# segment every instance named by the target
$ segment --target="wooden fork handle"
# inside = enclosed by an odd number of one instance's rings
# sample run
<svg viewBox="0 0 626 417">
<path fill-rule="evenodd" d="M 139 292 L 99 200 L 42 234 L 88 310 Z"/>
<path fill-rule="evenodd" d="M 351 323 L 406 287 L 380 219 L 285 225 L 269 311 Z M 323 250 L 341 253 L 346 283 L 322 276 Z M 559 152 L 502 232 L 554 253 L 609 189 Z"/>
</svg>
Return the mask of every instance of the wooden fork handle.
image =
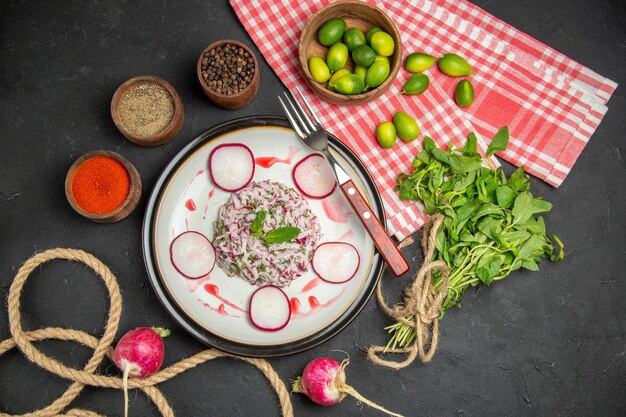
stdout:
<svg viewBox="0 0 626 417">
<path fill-rule="evenodd" d="M 341 185 L 341 189 L 351 205 L 354 211 L 361 221 L 371 237 L 377 249 L 391 271 L 395 276 L 399 276 L 405 273 L 409 270 L 409 265 L 400 251 L 396 246 L 359 191 L 351 179 Z"/>
</svg>

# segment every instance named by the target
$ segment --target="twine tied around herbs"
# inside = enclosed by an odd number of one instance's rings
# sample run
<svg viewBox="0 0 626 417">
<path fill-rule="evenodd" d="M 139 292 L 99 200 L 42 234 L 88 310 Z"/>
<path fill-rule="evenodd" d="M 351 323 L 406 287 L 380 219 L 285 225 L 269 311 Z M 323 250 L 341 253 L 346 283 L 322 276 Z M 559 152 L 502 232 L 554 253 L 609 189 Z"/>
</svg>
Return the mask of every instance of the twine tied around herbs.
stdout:
<svg viewBox="0 0 626 417">
<path fill-rule="evenodd" d="M 96 413 L 88 410 L 76 409 L 65 410 L 86 386 L 123 389 L 122 378 L 98 374 L 94 372 L 106 355 L 112 362 L 113 354 L 112 343 L 117 332 L 122 309 L 122 302 L 120 290 L 116 278 L 107 266 L 94 256 L 81 250 L 57 248 L 40 253 L 27 260 L 17 273 L 10 288 L 8 303 L 8 314 L 12 338 L 0 342 L 0 356 L 12 349 L 17 347 L 30 361 L 62 378 L 73 381 L 67 390 L 49 405 L 39 410 L 21 415 L 31 417 L 73 416 L 102 417 Z M 58 259 L 81 262 L 93 269 L 106 285 L 110 300 L 110 307 L 103 336 L 99 339 L 82 331 L 52 327 L 29 331 L 24 331 L 21 324 L 20 298 L 24 284 L 34 269 L 47 262 Z M 207 349 L 172 365 L 144 379 L 131 379 L 128 383 L 129 388 L 140 388 L 156 406 L 164 417 L 174 417 L 174 412 L 165 398 L 156 385 L 205 362 L 222 357 L 229 357 L 244 361 L 258 368 L 268 380 L 278 397 L 283 417 L 293 417 L 293 410 L 288 391 L 278 375 L 266 360 L 242 357 L 228 354 L 215 349 Z M 71 368 L 46 355 L 34 347 L 33 342 L 51 339 L 76 342 L 94 349 L 93 355 L 82 370 Z M 12 415 L 0 412 L 0 417 L 12 417 Z"/>
<path fill-rule="evenodd" d="M 403 302 L 390 307 L 386 304 L 382 291 L 382 280 L 379 280 L 376 290 L 376 295 L 381 308 L 393 319 L 414 328 L 416 335 L 410 347 L 388 349 L 384 346 L 371 346 L 368 350 L 368 358 L 376 364 L 396 369 L 404 368 L 412 363 L 418 355 L 421 361 L 425 363 L 431 360 L 436 350 L 438 342 L 438 324 L 442 304 L 447 292 L 449 272 L 447 264 L 440 260 L 432 261 L 436 243 L 437 232 L 445 217 L 439 214 L 434 216 L 425 224 L 421 243 L 424 255 L 423 263 L 415 276 L 411 285 L 405 289 Z M 432 279 L 432 271 L 437 269 L 441 271 L 442 277 L 441 285 L 437 292 L 433 286 Z M 380 356 L 387 353 L 408 354 L 404 360 L 398 361 L 384 359 Z M 399 247 L 404 247 L 414 243 L 410 238 L 401 243 Z M 426 345 L 430 342 L 430 346 L 426 350 Z M 414 320 L 406 319 L 412 316 Z"/>
</svg>

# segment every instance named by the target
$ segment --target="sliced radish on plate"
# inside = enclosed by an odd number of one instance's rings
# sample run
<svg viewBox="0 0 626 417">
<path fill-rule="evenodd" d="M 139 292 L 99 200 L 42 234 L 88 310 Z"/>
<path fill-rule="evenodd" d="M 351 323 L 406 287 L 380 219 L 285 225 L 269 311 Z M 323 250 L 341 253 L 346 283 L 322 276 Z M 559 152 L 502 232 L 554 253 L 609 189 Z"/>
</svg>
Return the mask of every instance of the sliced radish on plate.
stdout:
<svg viewBox="0 0 626 417">
<path fill-rule="evenodd" d="M 360 265 L 360 256 L 358 251 L 353 245 L 342 242 L 329 242 L 319 245 L 313 253 L 312 264 L 314 270 L 319 276 L 323 280 L 330 283 L 344 283 L 354 277 Z"/>
<path fill-rule="evenodd" d="M 212 179 L 216 186 L 226 191 L 232 192 L 240 190 L 249 184 L 254 176 L 255 168 L 254 156 L 250 148 L 242 144 L 236 143 L 219 145 L 212 151 L 209 157 L 209 172 Z"/>
<path fill-rule="evenodd" d="M 277 287 L 269 285 L 258 289 L 252 294 L 249 304 L 249 317 L 252 324 L 259 329 L 267 331 L 276 331 L 285 327 L 290 320 L 291 312 L 291 307 L 287 296 L 284 291 Z"/>
<path fill-rule="evenodd" d="M 175 269 L 184 276 L 191 279 L 197 279 L 208 275 L 212 270 L 216 261 L 215 251 L 212 244 L 203 234 L 193 231 L 188 231 L 181 234 L 174 239 L 170 246 L 170 251 L 171 261 Z"/>
<path fill-rule="evenodd" d="M 298 162 L 295 166 L 292 174 L 295 185 L 305 195 L 312 198 L 324 198 L 332 194 L 336 186 L 336 180 L 329 164 L 324 157 L 319 154 L 311 154 Z"/>
</svg>

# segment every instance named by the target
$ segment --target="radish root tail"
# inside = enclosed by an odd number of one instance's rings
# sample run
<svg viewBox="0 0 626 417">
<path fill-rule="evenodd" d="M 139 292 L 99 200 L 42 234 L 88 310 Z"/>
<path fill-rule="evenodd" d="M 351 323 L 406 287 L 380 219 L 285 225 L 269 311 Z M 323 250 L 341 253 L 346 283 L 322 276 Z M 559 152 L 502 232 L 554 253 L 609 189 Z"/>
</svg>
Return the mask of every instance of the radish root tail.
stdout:
<svg viewBox="0 0 626 417">
<path fill-rule="evenodd" d="M 123 362 L 124 371 L 123 374 L 123 381 L 124 401 L 124 417 L 128 417 L 128 377 L 132 367 L 125 359 Z"/>
<path fill-rule="evenodd" d="M 402 415 L 392 412 L 377 404 L 369 400 L 356 391 L 352 386 L 348 385 L 344 385 L 340 388 L 340 392 L 347 394 L 352 396 L 359 401 L 366 404 L 371 407 L 383 412 L 389 415 L 397 417 L 403 417 Z"/>
<path fill-rule="evenodd" d="M 345 375 L 345 369 L 349 364 L 349 359 L 344 359 L 341 363 L 339 372 L 338 372 L 336 377 L 334 383 L 338 390 L 342 395 L 342 399 L 346 395 L 350 395 L 359 401 L 366 404 L 371 407 L 383 412 L 389 415 L 397 417 L 403 417 L 402 415 L 392 412 L 377 404 L 371 401 L 364 397 L 359 393 L 351 386 L 346 384 L 344 379 L 339 377 L 339 375 Z"/>
</svg>

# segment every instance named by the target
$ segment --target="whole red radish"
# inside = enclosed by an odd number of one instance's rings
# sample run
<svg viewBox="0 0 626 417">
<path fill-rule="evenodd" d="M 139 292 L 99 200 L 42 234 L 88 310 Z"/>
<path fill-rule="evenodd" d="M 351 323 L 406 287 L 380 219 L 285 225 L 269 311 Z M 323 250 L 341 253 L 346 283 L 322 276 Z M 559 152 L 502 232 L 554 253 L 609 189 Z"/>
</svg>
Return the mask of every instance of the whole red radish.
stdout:
<svg viewBox="0 0 626 417">
<path fill-rule="evenodd" d="M 325 406 L 331 406 L 336 404 L 343 400 L 346 395 L 350 395 L 362 402 L 370 406 L 393 416 L 402 417 L 401 415 L 391 412 L 367 399 L 360 394 L 352 387 L 346 384 L 345 368 L 350 361 L 344 360 L 341 364 L 331 358 L 321 357 L 313 360 L 307 364 L 303 371 L 302 376 L 297 378 L 293 383 L 291 392 L 302 393 L 308 396 L 311 400 L 317 404 Z"/>
<path fill-rule="evenodd" d="M 123 378 L 125 405 L 125 416 L 128 416 L 128 377 L 141 378 L 147 377 L 157 372 L 160 368 L 163 362 L 164 356 L 164 344 L 162 338 L 170 334 L 169 330 L 161 328 L 137 328 L 124 334 L 117 344 L 114 351 L 114 361 L 123 373 Z"/>
</svg>

